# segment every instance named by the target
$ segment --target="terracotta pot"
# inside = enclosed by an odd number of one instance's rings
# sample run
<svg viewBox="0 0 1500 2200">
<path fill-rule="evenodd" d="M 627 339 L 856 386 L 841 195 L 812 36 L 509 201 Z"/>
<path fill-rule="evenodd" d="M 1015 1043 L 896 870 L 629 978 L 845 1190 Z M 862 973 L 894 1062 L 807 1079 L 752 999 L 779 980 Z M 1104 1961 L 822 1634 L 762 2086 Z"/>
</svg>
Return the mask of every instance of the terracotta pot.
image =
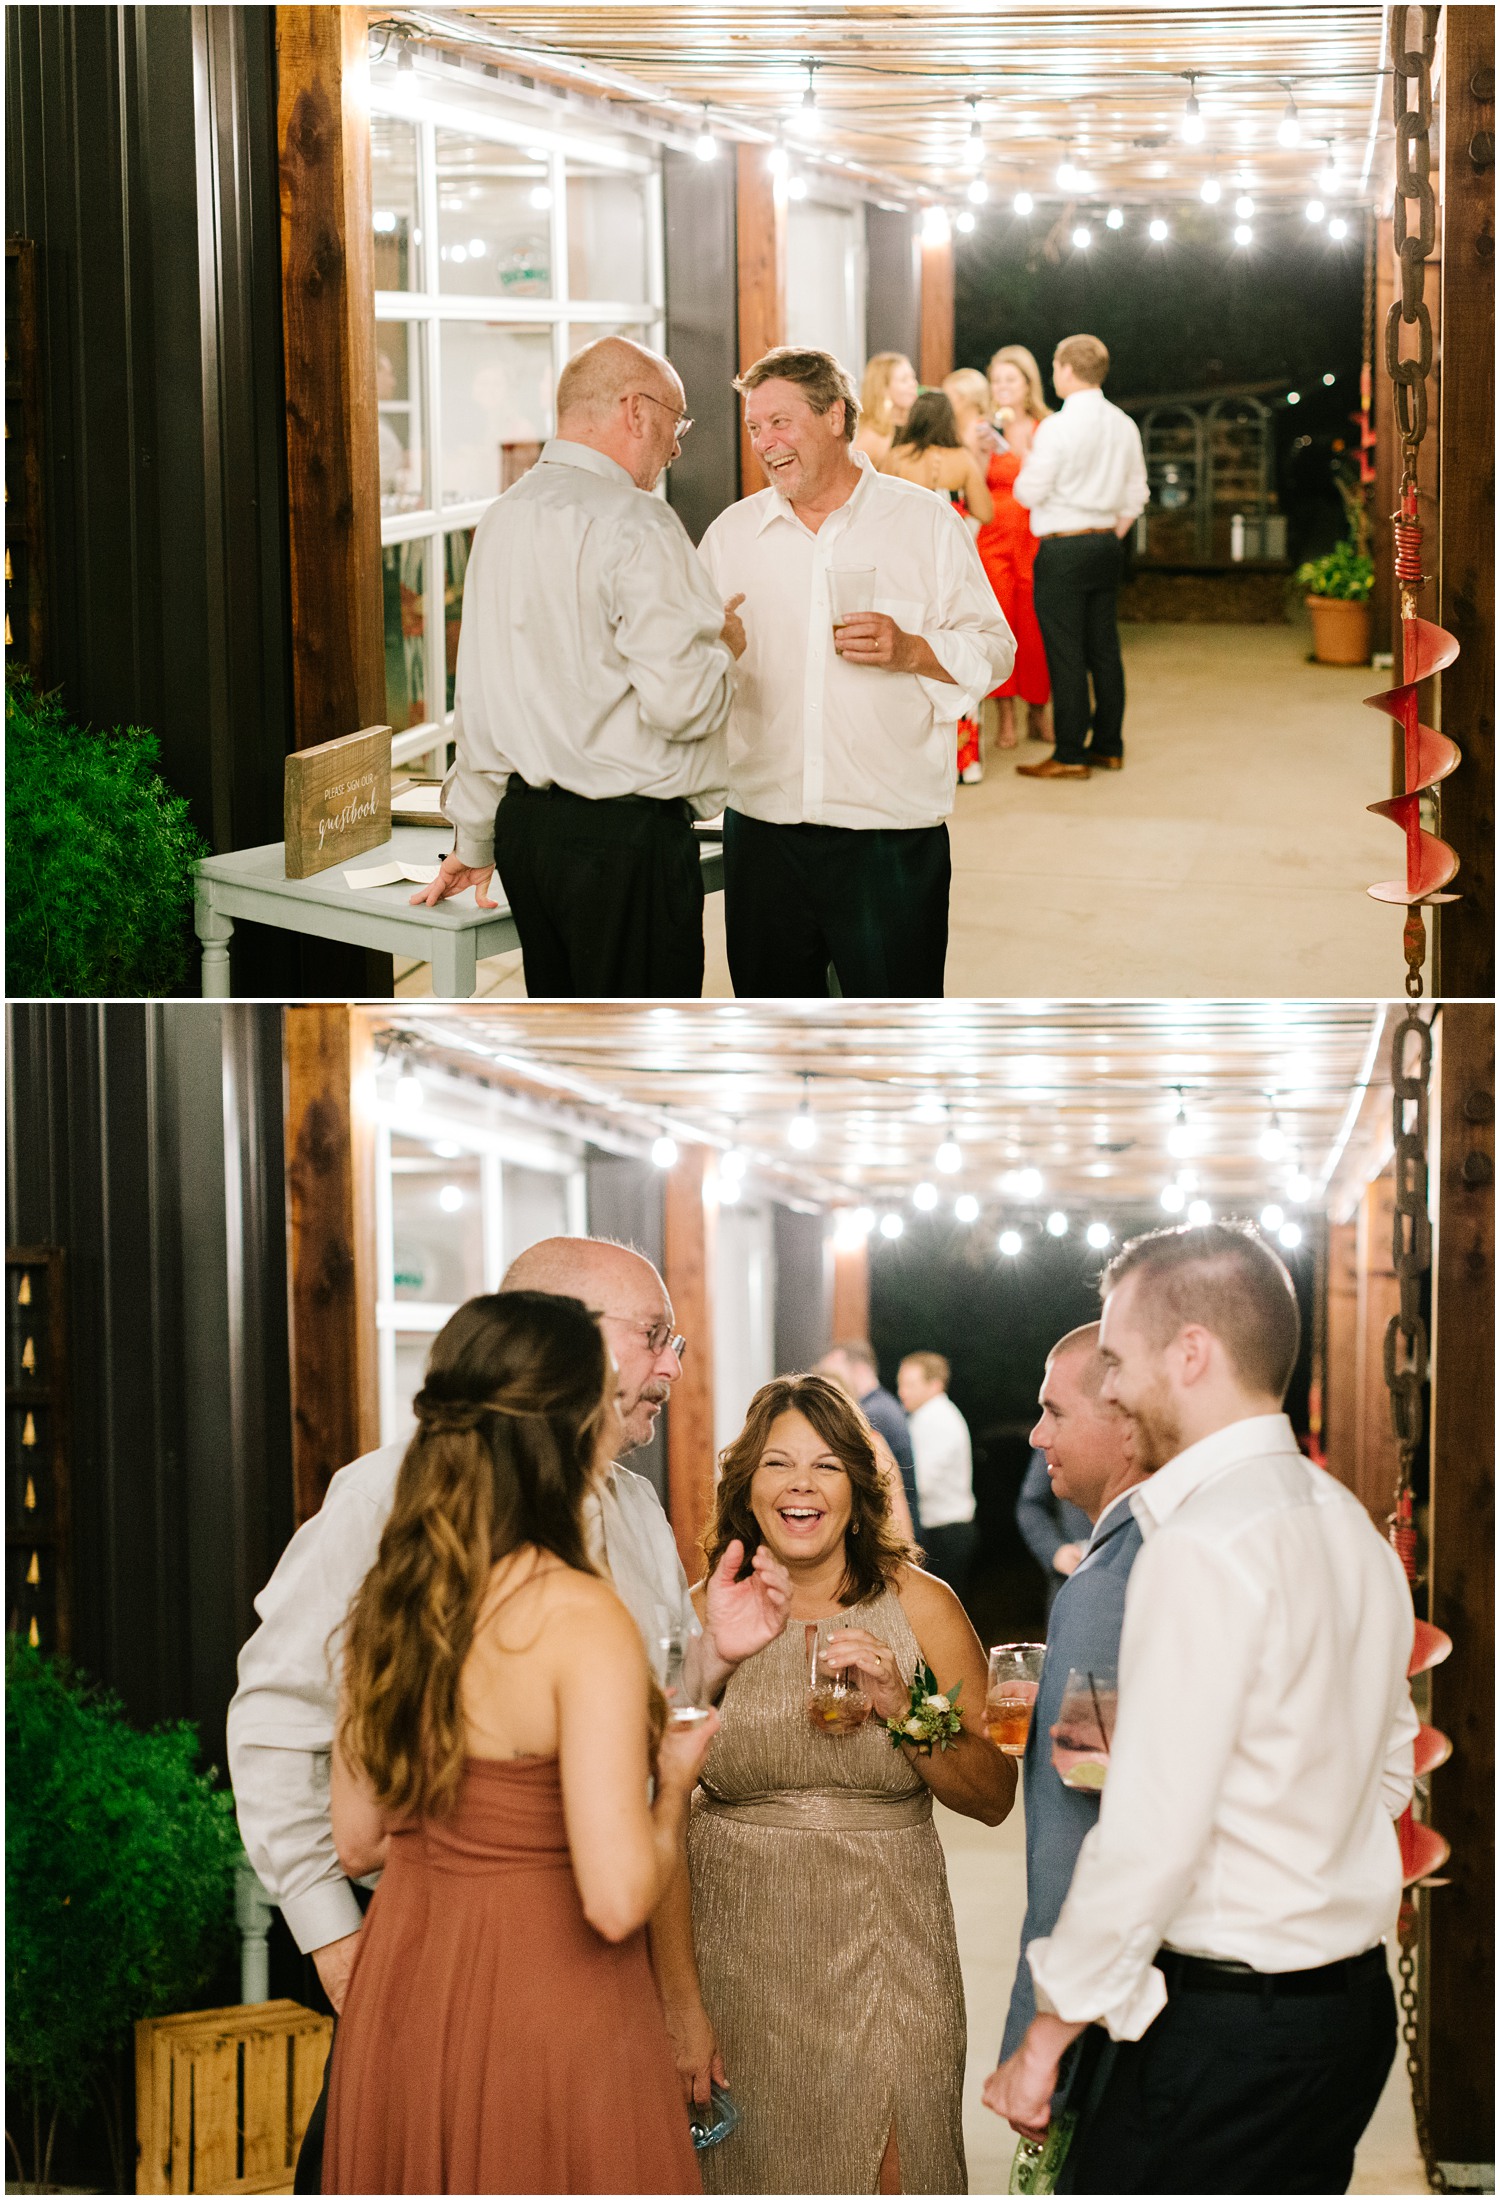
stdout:
<svg viewBox="0 0 1500 2200">
<path fill-rule="evenodd" d="M 1315 659 L 1322 664 L 1361 665 L 1369 662 L 1371 651 L 1371 614 L 1368 602 L 1310 596 L 1305 598 L 1312 620 Z"/>
</svg>

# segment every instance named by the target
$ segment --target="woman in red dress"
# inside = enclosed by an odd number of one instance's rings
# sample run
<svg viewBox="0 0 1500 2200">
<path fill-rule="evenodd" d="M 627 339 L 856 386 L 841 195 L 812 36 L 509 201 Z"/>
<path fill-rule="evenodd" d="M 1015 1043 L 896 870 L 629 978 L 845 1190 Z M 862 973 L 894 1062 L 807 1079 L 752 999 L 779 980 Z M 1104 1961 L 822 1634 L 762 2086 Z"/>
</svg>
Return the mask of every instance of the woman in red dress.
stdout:
<svg viewBox="0 0 1500 2200">
<path fill-rule="evenodd" d="M 1038 423 L 1049 416 L 1036 359 L 1027 348 L 1015 344 L 998 350 L 988 365 L 990 393 L 1005 445 L 990 456 L 988 479 L 995 507 L 993 520 L 980 531 L 977 547 L 1001 607 L 1016 638 L 1017 655 L 1010 679 L 996 692 L 999 712 L 999 747 L 1017 746 L 1014 702 L 1019 696 L 1028 706 L 1028 737 L 1039 742 L 1051 739 L 1044 712 L 1050 697 L 1050 683 L 1042 639 L 1033 604 L 1032 571 L 1037 547 L 1028 511 L 1015 500 L 1012 489 Z"/>
</svg>

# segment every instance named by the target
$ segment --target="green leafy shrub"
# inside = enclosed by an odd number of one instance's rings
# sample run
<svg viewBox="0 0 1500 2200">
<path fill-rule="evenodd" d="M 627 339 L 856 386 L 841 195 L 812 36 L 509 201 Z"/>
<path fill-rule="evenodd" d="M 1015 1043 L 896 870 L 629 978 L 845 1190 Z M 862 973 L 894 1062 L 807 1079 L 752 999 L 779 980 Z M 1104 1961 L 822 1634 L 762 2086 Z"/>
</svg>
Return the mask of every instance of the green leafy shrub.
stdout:
<svg viewBox="0 0 1500 2200">
<path fill-rule="evenodd" d="M 155 736 L 135 726 L 102 733 L 74 725 L 56 694 L 39 695 L 23 673 L 6 681 L 6 988 L 9 996 L 136 996 L 169 993 L 182 982 L 186 966 L 192 901 L 192 863 L 209 852 L 190 822 L 188 803 L 165 787 L 155 768 L 160 753 Z"/>
<path fill-rule="evenodd" d="M 1305 595 L 1342 600 L 1366 601 L 1373 587 L 1374 570 L 1371 558 L 1360 551 L 1352 540 L 1346 540 L 1324 555 L 1301 565 L 1294 575 L 1294 586 Z"/>
<path fill-rule="evenodd" d="M 103 2077 L 138 2019 L 186 2007 L 219 1967 L 232 1938 L 234 1870 L 239 1851 L 231 1794 L 197 1766 L 197 1730 L 186 1721 L 143 1732 L 129 1724 L 119 1701 L 90 1687 L 68 1665 L 8 1636 L 6 1650 L 6 2005 L 6 2086 L 30 2106 L 34 2180 L 43 2180 L 58 2115 L 75 2116 L 97 2093 L 112 2124 L 111 2143 L 122 2156 L 117 2104 L 112 2104 Z"/>
</svg>

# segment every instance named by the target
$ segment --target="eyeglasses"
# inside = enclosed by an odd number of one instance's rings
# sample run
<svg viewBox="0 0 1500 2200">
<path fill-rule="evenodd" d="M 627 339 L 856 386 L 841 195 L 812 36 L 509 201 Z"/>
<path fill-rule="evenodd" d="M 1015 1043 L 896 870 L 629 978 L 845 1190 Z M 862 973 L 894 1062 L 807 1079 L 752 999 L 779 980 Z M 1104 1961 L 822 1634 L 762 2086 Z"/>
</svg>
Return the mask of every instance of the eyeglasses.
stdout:
<svg viewBox="0 0 1500 2200">
<path fill-rule="evenodd" d="M 674 413 L 674 430 L 675 438 L 679 444 L 686 438 L 694 423 L 692 417 L 675 413 L 675 408 L 643 391 L 635 391 L 634 394 L 663 409 Z"/>
<path fill-rule="evenodd" d="M 665 1350 L 670 1350 L 681 1365 L 686 1349 L 686 1336 L 673 1333 L 670 1323 L 662 1320 L 650 1325 L 641 1320 L 606 1313 L 602 1318 L 618 1322 L 622 1326 L 631 1328 L 644 1338 L 648 1351 L 653 1358 L 659 1357 Z"/>
</svg>

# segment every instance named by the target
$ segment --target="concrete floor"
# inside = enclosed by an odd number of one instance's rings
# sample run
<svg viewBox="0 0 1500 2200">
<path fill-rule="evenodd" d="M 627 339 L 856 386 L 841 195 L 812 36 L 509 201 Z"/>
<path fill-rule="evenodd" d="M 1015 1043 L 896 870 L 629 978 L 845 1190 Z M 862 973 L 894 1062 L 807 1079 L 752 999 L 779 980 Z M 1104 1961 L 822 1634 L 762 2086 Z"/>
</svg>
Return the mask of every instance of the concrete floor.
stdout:
<svg viewBox="0 0 1500 2200">
<path fill-rule="evenodd" d="M 995 2062 L 1009 2001 L 1025 1904 L 1024 1821 L 1020 1804 L 999 1829 L 990 1829 L 938 1806 L 936 1816 L 948 1866 L 966 1995 L 970 2044 L 964 2091 L 964 2127 L 971 2193 L 1005 2193 L 1015 2145 L 1014 2134 L 980 2103 L 980 2090 Z M 1421 2195 L 1427 2190 L 1414 2130 L 1403 2058 L 1399 2054 L 1377 2110 L 1357 2154 L 1351 2193 Z"/>
<path fill-rule="evenodd" d="M 1050 753 L 1034 744 L 1006 753 L 987 745 L 984 783 L 959 790 L 952 829 L 954 868 L 947 992 L 951 997 L 1382 996 L 1401 989 L 1401 913 L 1368 899 L 1366 885 L 1397 873 L 1403 852 L 1398 833 L 1363 807 L 1389 793 L 1389 722 L 1362 707 L 1386 676 L 1307 663 L 1309 636 L 1303 627 L 1134 625 L 1121 629 L 1128 685 L 1125 770 L 1074 783 L 1021 780 L 1013 765 Z M 706 996 L 730 995 L 720 896 L 710 897 L 706 919 Z M 516 997 L 523 993 L 518 953 L 480 964 L 480 994 Z M 408 964 L 398 971 L 399 994 L 430 992 L 429 966 Z"/>
</svg>

